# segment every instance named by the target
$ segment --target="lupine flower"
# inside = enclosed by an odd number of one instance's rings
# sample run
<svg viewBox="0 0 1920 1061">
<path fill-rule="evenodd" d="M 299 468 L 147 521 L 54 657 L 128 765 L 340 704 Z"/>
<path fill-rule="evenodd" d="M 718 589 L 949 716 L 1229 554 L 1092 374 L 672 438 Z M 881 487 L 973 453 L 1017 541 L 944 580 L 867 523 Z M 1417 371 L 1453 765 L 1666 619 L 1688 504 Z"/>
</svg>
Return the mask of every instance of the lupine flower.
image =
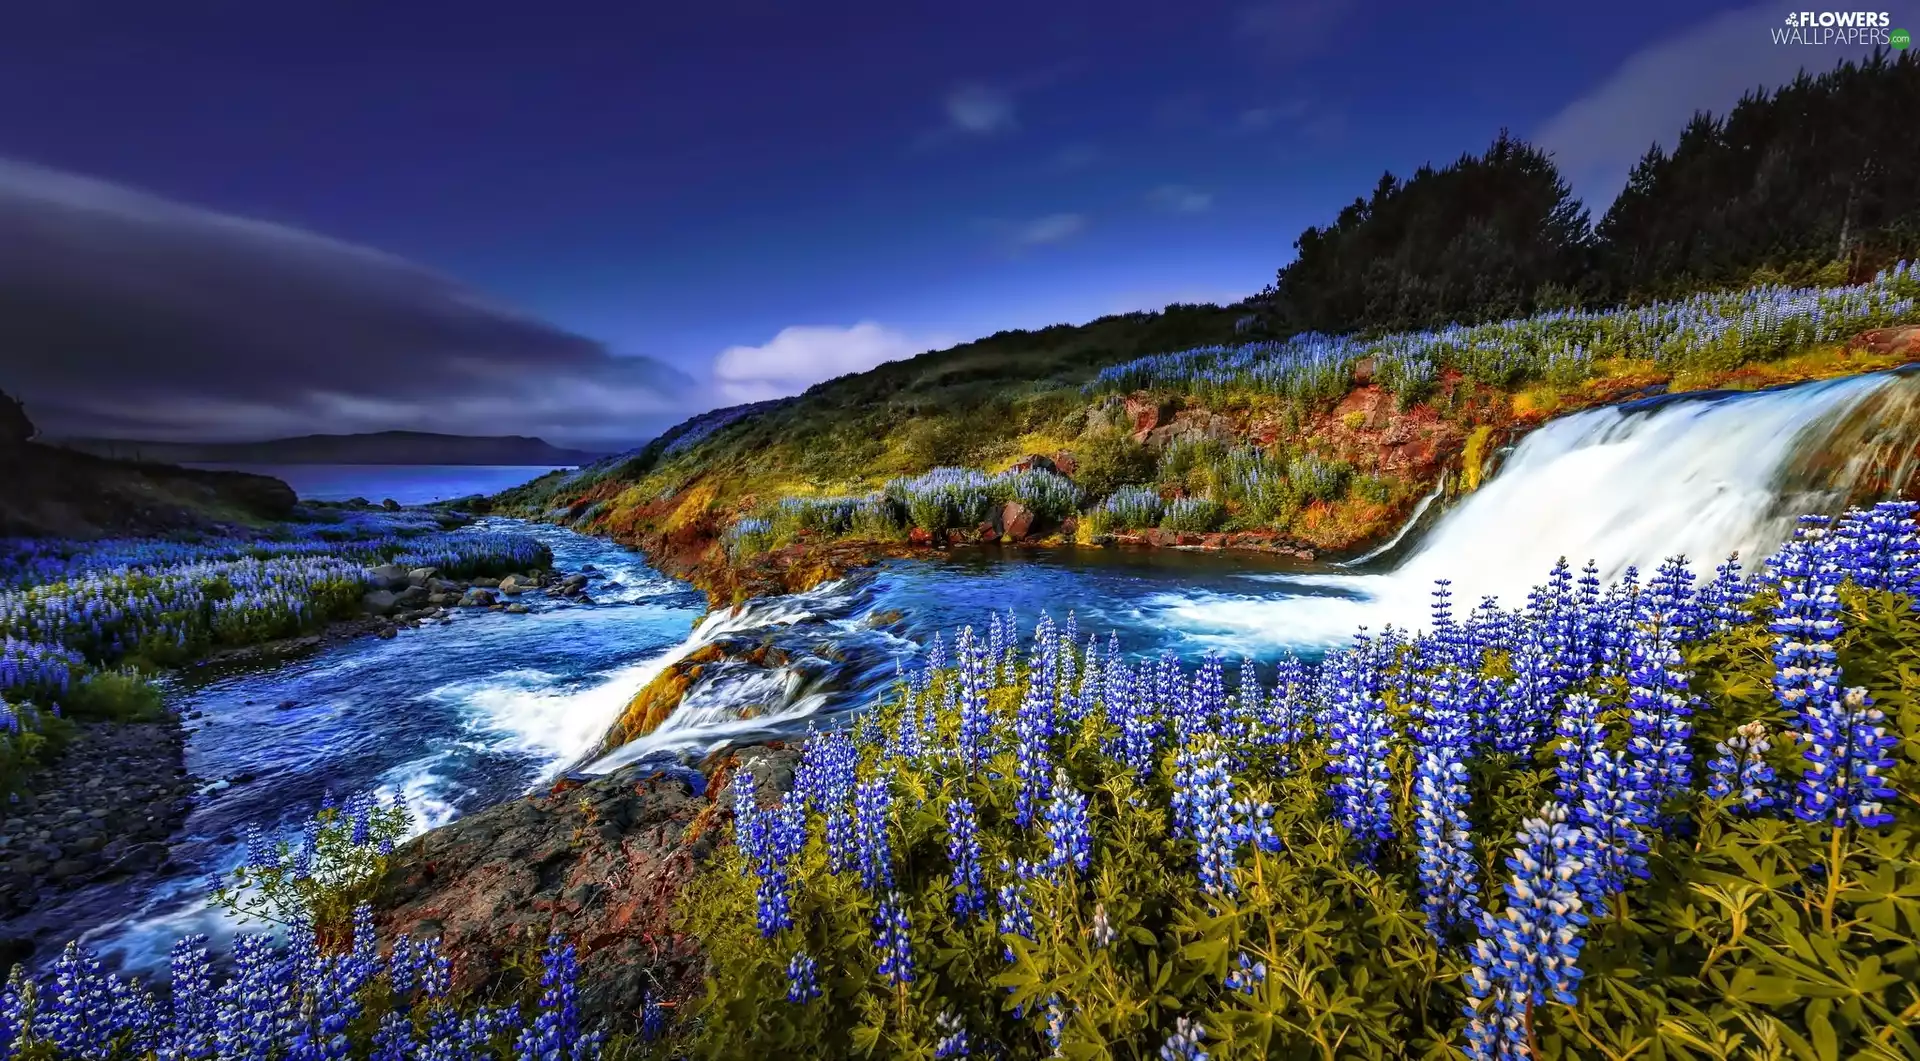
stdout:
<svg viewBox="0 0 1920 1061">
<path fill-rule="evenodd" d="M 1043 679 L 1051 668 L 1050 653 L 1037 653 L 1033 675 L 1016 716 L 1015 725 L 1015 741 L 1016 773 L 1020 781 L 1015 798 L 1015 820 L 1022 828 L 1030 825 L 1038 808 L 1046 801 L 1053 773 L 1050 749 L 1055 720 L 1052 693 Z"/>
<path fill-rule="evenodd" d="M 1094 946 L 1098 949 L 1103 949 L 1111 945 L 1117 935 L 1112 926 L 1104 903 L 1097 903 L 1091 919 L 1090 934 Z"/>
<path fill-rule="evenodd" d="M 1175 1030 L 1162 1045 L 1158 1054 L 1161 1061 L 1208 1061 L 1209 1055 L 1200 1044 L 1205 1038 L 1205 1030 L 1199 1023 L 1181 1016 L 1177 1021 Z"/>
<path fill-rule="evenodd" d="M 997 903 L 999 910 L 996 926 L 999 935 L 1016 935 L 1032 940 L 1036 937 L 1030 899 L 1024 881 L 1030 875 L 1024 866 L 1014 879 L 1002 884 L 997 891 Z M 1010 962 L 1016 958 L 1011 947 L 1002 945 L 1005 959 Z M 1003 861 L 1001 865 L 1002 873 L 1014 872 L 1013 867 Z"/>
<path fill-rule="evenodd" d="M 951 867 L 949 882 L 953 894 L 954 916 L 962 922 L 985 911 L 986 901 L 980 858 L 981 850 L 974 807 L 969 799 L 962 797 L 951 800 L 946 809 L 946 818 L 949 832 L 948 855 Z"/>
<path fill-rule="evenodd" d="M 1805 758 L 1809 766 L 1800 781 L 1796 814 L 1804 820 L 1825 822 L 1836 827 L 1852 824 L 1874 828 L 1893 821 L 1885 805 L 1898 797 L 1887 783 L 1886 772 L 1894 767 L 1890 755 L 1897 738 L 1888 731 L 1886 717 L 1862 688 L 1848 689 L 1836 704 L 1808 713 Z"/>
<path fill-rule="evenodd" d="M 936 1019 L 935 1028 L 940 1037 L 936 1043 L 934 1055 L 936 1059 L 963 1058 L 970 1056 L 970 1044 L 968 1035 L 959 1017 L 951 1010 L 943 1010 Z"/>
<path fill-rule="evenodd" d="M 640 1038 L 644 1041 L 658 1040 L 665 1033 L 666 1017 L 665 1008 L 659 995 L 649 988 L 643 995 L 641 1011 Z"/>
<path fill-rule="evenodd" d="M 988 742 L 991 726 L 987 705 L 987 691 L 989 687 L 987 647 L 976 641 L 971 627 L 965 627 L 956 640 L 957 661 L 960 669 L 958 678 L 959 725 L 956 749 L 963 769 L 983 764 L 989 753 Z"/>
<path fill-rule="evenodd" d="M 788 981 L 787 998 L 790 1003 L 802 1004 L 819 997 L 821 993 L 817 978 L 817 965 L 814 959 L 803 951 L 793 954 L 787 968 Z"/>
<path fill-rule="evenodd" d="M 1585 879 L 1593 870 L 1584 857 L 1581 834 L 1566 824 L 1566 808 L 1550 802 L 1538 816 L 1523 823 L 1516 846 L 1506 862 L 1513 875 L 1506 886 L 1507 906 L 1498 913 L 1482 913 L 1479 934 L 1470 954 L 1467 1053 L 1474 1058 L 1526 1057 L 1527 1019 L 1532 1009 L 1551 1000 L 1573 1006 L 1580 972 L 1577 964 L 1587 917 L 1582 896 L 1595 890 Z"/>
<path fill-rule="evenodd" d="M 1750 811 L 1762 810 L 1774 804 L 1775 773 L 1763 757 L 1771 747 L 1764 722 L 1754 721 L 1741 725 L 1735 733 L 1717 745 L 1718 755 L 1708 765 L 1710 780 L 1708 794 L 1711 798 L 1731 801 Z"/>
<path fill-rule="evenodd" d="M 1049 843 L 1049 851 L 1043 867 L 1048 873 L 1057 873 L 1068 867 L 1081 874 L 1087 871 L 1091 855 L 1091 829 L 1089 821 L 1087 797 L 1074 789 L 1064 771 L 1056 771 L 1053 783 L 1053 796 L 1044 813 L 1045 835 Z"/>
<path fill-rule="evenodd" d="M 901 985 L 913 981 L 913 959 L 908 916 L 898 893 L 890 892 L 882 899 L 872 921 L 876 931 L 874 946 L 880 955 L 879 974 L 894 984 Z"/>
<path fill-rule="evenodd" d="M 1235 967 L 1230 969 L 1225 979 L 1225 985 L 1228 990 L 1249 996 L 1255 995 L 1260 985 L 1264 983 L 1267 977 L 1267 967 L 1263 961 L 1256 962 L 1246 952 L 1242 951 L 1237 954 Z"/>
<path fill-rule="evenodd" d="M 888 829 L 891 804 L 891 774 L 882 774 L 858 785 L 855 798 L 854 830 L 857 838 L 859 862 L 863 886 L 870 891 L 892 888 L 894 883 L 891 847 Z"/>
<path fill-rule="evenodd" d="M 1392 829 L 1391 798 L 1387 760 L 1392 727 L 1377 693 L 1377 674 L 1365 659 L 1370 646 L 1364 634 L 1356 638 L 1356 647 L 1330 657 L 1324 672 L 1327 682 L 1321 729 L 1326 733 L 1332 758 L 1328 769 L 1337 779 L 1331 787 L 1335 816 L 1359 844 L 1363 857 L 1370 858 L 1390 838 Z"/>
</svg>

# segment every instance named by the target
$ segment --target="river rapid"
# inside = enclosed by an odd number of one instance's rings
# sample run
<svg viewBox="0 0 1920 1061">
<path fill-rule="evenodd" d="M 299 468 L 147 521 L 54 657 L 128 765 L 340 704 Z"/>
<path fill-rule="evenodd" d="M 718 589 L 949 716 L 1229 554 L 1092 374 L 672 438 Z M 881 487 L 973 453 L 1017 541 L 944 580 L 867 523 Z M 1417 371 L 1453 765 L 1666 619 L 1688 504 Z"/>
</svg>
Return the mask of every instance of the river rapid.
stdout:
<svg viewBox="0 0 1920 1061">
<path fill-rule="evenodd" d="M 1680 398 L 1573 414 L 1534 431 L 1510 450 L 1493 479 L 1390 549 L 1358 566 L 1304 565 L 1263 556 L 1171 550 L 973 548 L 873 567 L 813 590 L 707 615 L 702 597 L 616 545 L 543 524 L 524 527 L 552 546 L 560 569 L 598 568 L 592 605 L 541 601 L 529 616 L 479 612 L 382 640 L 357 639 L 284 664 L 183 678 L 171 693 L 189 721 L 188 768 L 197 778 L 246 780 L 201 795 L 162 879 L 97 886 L 40 915 L 64 918 L 107 958 L 134 967 L 158 967 L 178 934 L 230 935 L 234 928 L 203 905 L 207 877 L 239 862 L 248 823 L 286 835 L 326 796 L 371 790 L 405 801 L 421 829 L 540 787 L 568 772 L 602 773 L 638 762 L 686 763 L 727 744 L 801 735 L 811 726 L 837 724 L 887 686 L 927 640 L 1010 609 L 1028 632 L 1043 611 L 1132 653 L 1217 651 L 1270 664 L 1288 651 L 1310 658 L 1347 640 L 1358 626 L 1421 625 L 1434 578 L 1447 577 L 1465 606 L 1491 594 L 1514 607 L 1560 556 L 1597 562 L 1604 579 L 1682 552 L 1705 574 L 1731 552 L 1760 558 L 1790 534 L 1793 517 L 1905 477 L 1920 380 L 1887 373 L 1760 393 Z M 672 662 L 715 642 L 732 647 L 777 646 L 767 666 L 731 658 L 704 667 L 673 715 L 655 732 L 607 755 L 591 754 L 630 696 Z"/>
</svg>

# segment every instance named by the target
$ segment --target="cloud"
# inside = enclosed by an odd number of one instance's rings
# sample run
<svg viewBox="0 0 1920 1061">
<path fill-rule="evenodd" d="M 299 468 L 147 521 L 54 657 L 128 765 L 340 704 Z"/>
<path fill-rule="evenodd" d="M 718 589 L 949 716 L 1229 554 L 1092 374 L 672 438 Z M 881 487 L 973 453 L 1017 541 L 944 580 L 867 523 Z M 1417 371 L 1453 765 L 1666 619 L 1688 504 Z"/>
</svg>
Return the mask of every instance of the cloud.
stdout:
<svg viewBox="0 0 1920 1061">
<path fill-rule="evenodd" d="M 730 402 L 750 402 L 800 393 L 814 383 L 873 368 L 879 364 L 954 345 L 956 340 L 942 335 L 912 336 L 869 320 L 848 327 L 820 326 L 789 326 L 760 346 L 730 346 L 714 360 L 713 371 L 720 394 Z"/>
<path fill-rule="evenodd" d="M 1102 153 L 1098 147 L 1090 144 L 1070 144 L 1059 148 L 1049 159 L 1048 168 L 1060 171 L 1072 171 L 1082 169 L 1099 161 Z"/>
<path fill-rule="evenodd" d="M 962 132 L 977 135 L 989 135 L 1011 129 L 1016 125 L 1014 97 L 1007 90 L 980 83 L 970 83 L 953 88 L 944 99 L 944 108 L 952 127 Z"/>
<path fill-rule="evenodd" d="M 1698 109 L 1724 114 L 1750 89 L 1790 82 L 1805 64 L 1812 73 L 1822 72 L 1843 58 L 1864 55 L 1871 49 L 1835 46 L 1803 47 L 1773 43 L 1769 31 L 1780 23 L 1784 8 L 1765 5 L 1722 14 L 1684 31 L 1659 37 L 1655 43 L 1629 57 L 1612 75 L 1560 111 L 1533 137 L 1537 145 L 1550 152 L 1575 191 L 1598 217 L 1618 193 L 1633 165 L 1657 139 L 1670 146 L 1682 127 Z"/>
<path fill-rule="evenodd" d="M 1211 193 L 1179 185 L 1163 185 L 1148 192 L 1148 200 L 1160 209 L 1179 214 L 1196 214 L 1209 210 L 1214 202 Z"/>
<path fill-rule="evenodd" d="M 1241 7 L 1236 13 L 1234 27 L 1235 35 L 1253 45 L 1269 59 L 1285 62 L 1303 59 L 1319 51 L 1332 41 L 1354 5 L 1348 0 L 1269 0 Z"/>
<path fill-rule="evenodd" d="M 598 343 L 501 306 L 406 259 L 295 229 L 209 211 L 84 177 L 0 159 L 0 388 L 20 396 L 47 436 L 102 435 L 156 439 L 232 439 L 403 428 L 457 433 L 530 434 L 582 444 L 643 439 L 686 414 L 694 382 L 683 373 L 649 358 L 615 356 Z"/>
<path fill-rule="evenodd" d="M 1055 213 L 1032 220 L 1018 227 L 1013 236 L 1013 241 L 1017 247 L 1031 247 L 1058 243 L 1070 239 L 1086 229 L 1088 221 L 1084 215 L 1076 213 Z"/>
</svg>

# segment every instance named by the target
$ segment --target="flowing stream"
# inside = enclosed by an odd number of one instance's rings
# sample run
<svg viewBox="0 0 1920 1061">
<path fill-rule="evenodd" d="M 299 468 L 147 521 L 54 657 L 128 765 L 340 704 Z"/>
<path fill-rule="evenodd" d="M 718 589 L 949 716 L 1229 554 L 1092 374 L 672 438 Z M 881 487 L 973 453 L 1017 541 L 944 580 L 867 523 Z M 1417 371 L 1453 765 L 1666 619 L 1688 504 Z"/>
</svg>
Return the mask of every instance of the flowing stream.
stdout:
<svg viewBox="0 0 1920 1061">
<path fill-rule="evenodd" d="M 1188 656 L 1209 650 L 1270 661 L 1288 650 L 1311 656 L 1348 639 L 1358 625 L 1421 624 L 1433 579 L 1447 576 L 1465 604 L 1491 594 L 1515 605 L 1560 557 L 1597 561 L 1604 578 L 1682 552 L 1706 570 L 1733 551 L 1758 559 L 1790 534 L 1793 516 L 1898 487 L 1910 470 L 1920 379 L 1886 373 L 1753 394 L 1684 396 L 1574 414 L 1533 431 L 1508 452 L 1496 476 L 1420 530 L 1352 568 L 1184 550 L 1063 549 L 1031 552 L 986 547 L 884 564 L 805 592 L 704 616 L 702 598 L 613 545 L 547 526 L 531 526 L 570 571 L 590 562 L 605 573 L 589 606 L 542 604 L 532 616 L 481 613 L 380 640 L 349 641 L 292 663 L 183 683 L 174 702 L 203 716 L 189 738 L 189 769 L 200 778 L 252 777 L 199 800 L 164 879 L 96 887 L 56 910 L 108 955 L 133 966 L 156 966 L 177 934 L 232 930 L 200 903 L 206 876 L 238 861 L 246 824 L 287 832 L 323 797 L 373 788 L 404 799 L 427 827 L 537 787 L 570 770 L 600 774 L 636 762 L 681 763 L 729 743 L 800 734 L 857 708 L 894 678 L 896 666 L 936 634 L 1011 608 L 1027 631 L 1043 610 L 1136 654 L 1170 647 Z M 739 649 L 772 646 L 766 666 L 730 654 L 702 668 L 677 709 L 655 732 L 602 756 L 594 749 L 629 697 L 660 671 L 705 645 Z"/>
</svg>

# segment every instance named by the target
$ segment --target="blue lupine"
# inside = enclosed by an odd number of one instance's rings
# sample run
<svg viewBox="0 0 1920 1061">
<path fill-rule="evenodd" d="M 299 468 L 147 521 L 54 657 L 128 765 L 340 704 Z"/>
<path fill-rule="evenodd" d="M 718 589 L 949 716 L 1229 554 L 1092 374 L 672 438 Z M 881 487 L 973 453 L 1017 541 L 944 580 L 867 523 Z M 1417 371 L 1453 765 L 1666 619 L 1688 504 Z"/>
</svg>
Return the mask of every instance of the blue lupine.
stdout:
<svg viewBox="0 0 1920 1061">
<path fill-rule="evenodd" d="M 1158 1053 L 1160 1061 L 1208 1061 L 1209 1055 L 1200 1044 L 1205 1038 L 1204 1027 L 1184 1016 L 1177 1019 L 1175 1030 L 1162 1045 Z"/>
<path fill-rule="evenodd" d="M 985 911 L 986 901 L 981 864 L 981 849 L 974 807 L 971 800 L 961 797 L 951 801 L 945 810 L 949 834 L 948 854 L 951 867 L 949 881 L 956 919 L 964 921 Z"/>
<path fill-rule="evenodd" d="M 1853 688 L 1835 701 L 1807 715 L 1804 756 L 1809 766 L 1801 778 L 1796 814 L 1804 820 L 1824 822 L 1837 828 L 1849 825 L 1876 827 L 1893 821 L 1885 804 L 1897 798 L 1885 776 L 1893 765 L 1890 754 L 1898 738 L 1889 731 L 1884 713 L 1873 704 L 1865 689 Z"/>
<path fill-rule="evenodd" d="M 1775 773 L 1764 757 L 1771 747 L 1765 724 L 1755 721 L 1744 724 L 1725 740 L 1717 744 L 1717 755 L 1708 765 L 1710 780 L 1708 794 L 1711 798 L 1730 801 L 1749 811 L 1758 811 L 1774 805 Z"/>
<path fill-rule="evenodd" d="M 574 986 L 577 970 L 574 948 L 556 933 L 549 936 L 543 959 L 542 990 L 538 1012 L 532 1024 L 523 1029 L 514 1043 L 518 1061 L 578 1061 L 598 1055 L 597 1036 L 581 1034 Z"/>
<path fill-rule="evenodd" d="M 1237 953 L 1235 966 L 1231 967 L 1223 984 L 1228 990 L 1249 996 L 1255 995 L 1268 976 L 1265 961 L 1255 961 L 1244 951 Z"/>
<path fill-rule="evenodd" d="M 1042 660 L 1036 660 L 1035 672 L 1019 707 L 1015 721 L 1015 771 L 1020 783 L 1015 793 L 1015 821 L 1023 828 L 1031 825 L 1037 810 L 1046 801 L 1053 774 L 1051 748 L 1055 719 L 1051 691 L 1044 686 Z"/>
<path fill-rule="evenodd" d="M 1032 941 L 1035 937 L 1035 926 L 1030 898 L 1025 883 L 1028 867 L 1022 866 L 1017 873 L 1012 866 L 1003 861 L 1000 868 L 1002 873 L 1016 873 L 1015 877 L 1000 886 L 996 894 L 998 910 L 996 929 L 1001 936 L 1016 935 Z M 1011 948 L 1003 943 L 1004 958 L 1010 962 L 1016 958 Z"/>
<path fill-rule="evenodd" d="M 1363 633 L 1356 638 L 1356 647 L 1329 657 L 1325 671 L 1326 681 L 1321 728 L 1326 734 L 1332 759 L 1327 768 L 1337 779 L 1330 788 L 1335 816 L 1359 844 L 1363 858 L 1371 859 L 1392 834 L 1391 796 L 1387 761 L 1392 730 L 1385 707 L 1377 693 L 1377 674 L 1366 658 L 1370 645 Z"/>
<path fill-rule="evenodd" d="M 643 995 L 639 1033 L 642 1041 L 653 1041 L 662 1037 L 666 1030 L 666 1016 L 665 1007 L 661 998 L 654 990 L 648 989 Z"/>
<path fill-rule="evenodd" d="M 1581 834 L 1566 824 L 1566 809 L 1549 803 L 1538 816 L 1523 823 L 1515 847 L 1505 864 L 1513 874 L 1505 888 L 1507 906 L 1497 913 L 1482 913 L 1467 975 L 1467 1053 L 1470 1058 L 1528 1057 L 1529 1023 L 1533 1009 L 1551 1000 L 1573 1006 L 1580 975 L 1578 960 L 1588 916 L 1583 896 L 1595 892 Z"/>
<path fill-rule="evenodd" d="M 1050 873 L 1057 873 L 1068 867 L 1081 874 L 1087 871 L 1091 855 L 1091 828 L 1088 815 L 1088 798 L 1074 789 L 1064 771 L 1057 771 L 1053 783 L 1053 795 L 1044 812 L 1044 833 L 1049 843 L 1049 851 L 1043 866 Z"/>
<path fill-rule="evenodd" d="M 952 1058 L 965 1058 L 971 1056 L 970 1041 L 967 1031 L 957 1014 L 950 1010 L 943 1010 L 936 1019 L 935 1028 L 940 1037 L 936 1042 L 934 1057 L 939 1061 Z"/>
<path fill-rule="evenodd" d="M 991 726 L 987 703 L 987 691 L 990 687 L 988 672 L 988 648 L 976 640 L 971 627 L 965 627 L 956 640 L 956 655 L 959 668 L 959 724 L 956 749 L 963 769 L 981 765 L 991 753 L 988 744 Z"/>
<path fill-rule="evenodd" d="M 870 891 L 893 888 L 894 877 L 889 827 L 891 803 L 891 775 L 883 774 L 857 785 L 855 800 L 854 828 L 857 839 L 859 864 L 863 886 Z"/>
<path fill-rule="evenodd" d="M 888 893 L 881 901 L 872 921 L 876 930 L 874 945 L 880 956 L 878 971 L 881 976 L 897 986 L 913 981 L 914 968 L 912 951 L 910 922 L 899 893 Z"/>
<path fill-rule="evenodd" d="M 787 998 L 790 1003 L 803 1004 L 821 996 L 817 973 L 817 962 L 803 950 L 792 955 L 787 968 Z"/>
</svg>

